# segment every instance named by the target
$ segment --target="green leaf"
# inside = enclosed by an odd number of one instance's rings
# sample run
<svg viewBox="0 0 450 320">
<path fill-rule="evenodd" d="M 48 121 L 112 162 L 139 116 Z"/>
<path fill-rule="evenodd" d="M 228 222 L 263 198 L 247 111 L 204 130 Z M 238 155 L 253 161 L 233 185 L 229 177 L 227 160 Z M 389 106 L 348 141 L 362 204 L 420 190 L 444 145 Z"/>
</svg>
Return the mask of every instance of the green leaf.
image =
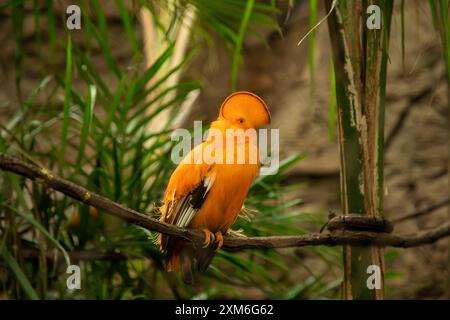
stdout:
<svg viewBox="0 0 450 320">
<path fill-rule="evenodd" d="M 72 79 L 72 43 L 71 34 L 69 34 L 67 42 L 66 57 L 66 63 L 65 84 L 64 111 L 61 139 L 61 145 L 59 158 L 60 170 L 64 167 L 64 161 L 66 149 L 67 140 L 67 136 L 69 128 L 70 122 L 70 110 Z"/>
<path fill-rule="evenodd" d="M 238 69 L 240 61 L 240 54 L 246 31 L 253 9 L 255 1 L 253 0 L 248 0 L 246 3 L 245 11 L 241 22 L 234 49 L 231 65 L 231 87 L 232 91 L 235 91 L 237 87 L 237 83 Z"/>
<path fill-rule="evenodd" d="M 5 206 L 9 208 L 9 209 L 13 211 L 26 220 L 37 229 L 47 238 L 49 239 L 51 243 L 52 243 L 60 250 L 64 257 L 65 261 L 68 267 L 71 263 L 70 262 L 70 258 L 67 252 L 57 240 L 51 235 L 47 229 L 34 218 L 32 214 L 27 213 L 23 213 L 23 212 L 11 206 L 7 205 Z"/>
<path fill-rule="evenodd" d="M 334 142 L 335 133 L 336 113 L 336 85 L 334 67 L 333 63 L 332 62 L 330 63 L 331 69 L 330 92 L 330 96 L 329 117 L 329 123 L 328 127 L 329 131 L 329 140 L 330 142 Z"/>
<path fill-rule="evenodd" d="M 52 0 L 47 0 L 46 3 L 45 7 L 47 8 L 47 15 L 48 33 L 50 48 L 50 60 L 52 64 L 55 63 L 56 45 L 56 27 L 54 9 L 54 1 Z"/>
<path fill-rule="evenodd" d="M 14 54 L 15 79 L 17 95 L 20 100 L 21 92 L 21 84 L 22 68 L 23 50 L 24 50 L 23 46 L 24 40 L 23 35 L 24 13 L 24 1 L 13 1 L 12 6 L 12 15 L 13 31 L 15 35 L 16 46 Z"/>
<path fill-rule="evenodd" d="M 122 20 L 129 39 L 130 41 L 135 54 L 139 54 L 141 50 L 138 43 L 137 38 L 135 33 L 128 13 L 122 1 L 118 0 L 114 0 L 115 4 L 118 9 L 120 15 Z"/>
<path fill-rule="evenodd" d="M 403 71 L 405 68 L 405 17 L 404 10 L 405 0 L 401 0 L 401 10 L 400 8 L 401 16 L 401 45 L 402 59 L 402 63 Z"/>
<path fill-rule="evenodd" d="M 80 7 L 83 14 L 83 18 L 88 27 L 91 29 L 93 34 L 101 48 L 110 69 L 115 74 L 117 78 L 121 78 L 121 73 L 113 57 L 110 47 L 108 37 L 108 28 L 105 16 L 98 1 L 99 0 L 94 0 L 90 2 L 93 6 L 93 10 L 95 13 L 98 20 L 100 29 L 100 34 L 96 29 L 91 20 L 87 12 L 85 7 L 80 2 Z"/>
<path fill-rule="evenodd" d="M 91 127 L 94 107 L 95 105 L 96 95 L 97 91 L 95 85 L 90 85 L 89 88 L 87 101 L 84 112 L 83 119 L 83 123 L 81 131 L 79 150 L 77 161 L 77 165 L 80 166 L 82 158 L 84 155 L 85 148 L 87 140 L 90 134 Z"/>
<path fill-rule="evenodd" d="M 315 106 L 315 49 L 315 30 L 309 34 L 308 39 L 308 62 L 310 78 L 310 90 L 309 94 L 310 102 L 310 110 L 314 110 Z M 311 31 L 314 28 L 317 22 L 317 0 L 309 0 L 309 24 L 308 26 Z"/>
<path fill-rule="evenodd" d="M 32 300 L 39 300 L 39 296 L 31 285 L 28 279 L 23 271 L 17 262 L 5 246 L 4 245 L 2 252 L 3 257 L 6 263 L 11 270 L 14 274 L 18 282 L 21 286 L 28 298 Z"/>
</svg>

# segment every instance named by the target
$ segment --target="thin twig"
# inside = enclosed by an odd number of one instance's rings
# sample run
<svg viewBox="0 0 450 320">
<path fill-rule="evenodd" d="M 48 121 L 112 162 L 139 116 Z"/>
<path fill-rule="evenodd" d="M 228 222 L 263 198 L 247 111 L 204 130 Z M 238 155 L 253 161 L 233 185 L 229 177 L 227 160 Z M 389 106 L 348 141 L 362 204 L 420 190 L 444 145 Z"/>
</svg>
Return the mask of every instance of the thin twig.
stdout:
<svg viewBox="0 0 450 320">
<path fill-rule="evenodd" d="M 409 98 L 405 107 L 401 111 L 396 121 L 391 130 L 387 136 L 385 142 L 385 150 L 388 150 L 392 144 L 392 143 L 396 137 L 401 131 L 412 109 L 423 99 L 429 96 L 431 87 L 427 86 L 422 90 L 415 94 Z"/>
<path fill-rule="evenodd" d="M 85 188 L 53 175 L 46 169 L 37 167 L 26 163 L 19 159 L 5 155 L 0 155 L 0 169 L 18 174 L 62 193 L 70 197 L 134 224 L 140 225 L 144 228 L 198 243 L 204 242 L 204 234 L 198 230 L 184 229 L 159 221 L 90 191 Z M 327 234 L 315 233 L 297 236 L 278 236 L 237 238 L 225 237 L 223 249 L 236 250 L 255 248 L 276 248 L 297 247 L 313 245 L 326 245 L 330 246 L 348 244 L 367 244 L 408 248 L 434 242 L 439 239 L 450 235 L 450 220 L 448 222 L 436 228 L 413 235 L 396 235 L 366 231 L 335 230 Z"/>
<path fill-rule="evenodd" d="M 450 197 L 443 200 L 428 207 L 409 213 L 397 218 L 393 219 L 391 223 L 397 223 L 405 221 L 411 219 L 417 218 L 424 215 L 428 214 L 434 211 L 443 207 L 448 206 L 450 205 Z"/>
<path fill-rule="evenodd" d="M 301 38 L 297 45 L 297 46 L 301 46 L 300 45 L 309 35 L 311 33 L 319 26 L 329 17 L 333 10 L 337 2 L 337 0 L 333 0 L 331 7 L 331 8 L 328 13 L 327 13 L 325 17 L 324 17 L 313 27 Z"/>
</svg>

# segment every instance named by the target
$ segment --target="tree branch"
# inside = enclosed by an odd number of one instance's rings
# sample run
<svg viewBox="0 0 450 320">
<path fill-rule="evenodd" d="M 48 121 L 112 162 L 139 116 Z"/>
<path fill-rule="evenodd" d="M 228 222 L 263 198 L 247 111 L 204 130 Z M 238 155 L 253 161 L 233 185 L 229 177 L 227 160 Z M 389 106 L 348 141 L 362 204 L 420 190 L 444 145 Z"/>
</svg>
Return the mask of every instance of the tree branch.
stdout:
<svg viewBox="0 0 450 320">
<path fill-rule="evenodd" d="M 405 221 L 410 219 L 417 218 L 424 215 L 428 214 L 436 210 L 446 206 L 450 205 L 450 197 L 449 197 L 445 199 L 428 207 L 406 214 L 400 217 L 396 218 L 392 220 L 392 223 L 397 223 Z"/>
<path fill-rule="evenodd" d="M 88 190 L 67 180 L 55 176 L 46 169 L 28 164 L 17 158 L 5 155 L 0 155 L 0 169 L 20 175 L 58 191 L 70 197 L 134 224 L 139 225 L 149 230 L 155 231 L 198 243 L 204 242 L 204 235 L 200 231 L 181 228 L 165 223 L 133 210 Z M 244 237 L 240 238 L 225 237 L 223 249 L 234 250 L 257 248 L 274 248 L 297 247 L 313 245 L 326 245 L 330 246 L 348 244 L 367 244 L 408 248 L 434 242 L 439 239 L 450 235 L 450 221 L 436 228 L 413 235 L 395 235 L 366 231 L 334 230 L 330 233 L 325 234 L 319 233 L 313 233 L 305 235 L 293 236 Z"/>
</svg>

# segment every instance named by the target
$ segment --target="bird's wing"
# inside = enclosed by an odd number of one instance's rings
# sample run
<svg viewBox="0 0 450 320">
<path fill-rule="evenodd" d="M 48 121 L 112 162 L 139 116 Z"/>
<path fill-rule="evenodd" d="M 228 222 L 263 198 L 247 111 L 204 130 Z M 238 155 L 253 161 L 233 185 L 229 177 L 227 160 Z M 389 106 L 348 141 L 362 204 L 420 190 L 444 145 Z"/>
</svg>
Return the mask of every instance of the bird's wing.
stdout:
<svg viewBox="0 0 450 320">
<path fill-rule="evenodd" d="M 170 206 L 167 212 L 168 222 L 182 228 L 188 226 L 195 215 L 203 204 L 214 181 L 214 177 L 209 171 L 198 184 L 197 186 L 186 194 L 182 195 L 179 199 L 170 200 Z"/>
<path fill-rule="evenodd" d="M 183 228 L 188 226 L 195 215 L 201 208 L 214 182 L 215 178 L 214 172 L 211 165 L 201 161 L 194 161 L 194 156 L 203 149 L 200 145 L 192 150 L 180 164 L 173 173 L 169 181 L 165 196 L 161 219 L 163 221 Z M 161 235 L 161 248 L 169 254 L 174 250 L 175 242 L 169 237 Z"/>
</svg>

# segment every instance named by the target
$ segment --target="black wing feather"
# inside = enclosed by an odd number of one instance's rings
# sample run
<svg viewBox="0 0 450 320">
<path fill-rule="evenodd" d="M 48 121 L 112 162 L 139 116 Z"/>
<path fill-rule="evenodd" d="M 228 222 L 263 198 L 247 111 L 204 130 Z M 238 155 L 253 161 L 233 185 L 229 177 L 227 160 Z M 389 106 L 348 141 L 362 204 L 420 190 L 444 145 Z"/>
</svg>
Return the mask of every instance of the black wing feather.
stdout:
<svg viewBox="0 0 450 320">
<path fill-rule="evenodd" d="M 187 209 L 186 206 L 190 207 L 197 211 L 201 208 L 207 197 L 209 191 L 207 183 L 209 182 L 205 178 L 195 189 L 188 194 L 182 199 L 180 199 L 181 203 L 180 208 L 183 211 Z M 173 237 L 166 237 L 166 242 L 164 246 L 166 250 L 166 257 L 168 261 L 174 252 L 176 245 L 178 239 Z M 183 218 L 183 214 L 178 214 L 175 219 L 173 223 L 175 225 L 179 225 L 180 220 Z M 186 227 L 185 225 L 181 227 Z"/>
</svg>

